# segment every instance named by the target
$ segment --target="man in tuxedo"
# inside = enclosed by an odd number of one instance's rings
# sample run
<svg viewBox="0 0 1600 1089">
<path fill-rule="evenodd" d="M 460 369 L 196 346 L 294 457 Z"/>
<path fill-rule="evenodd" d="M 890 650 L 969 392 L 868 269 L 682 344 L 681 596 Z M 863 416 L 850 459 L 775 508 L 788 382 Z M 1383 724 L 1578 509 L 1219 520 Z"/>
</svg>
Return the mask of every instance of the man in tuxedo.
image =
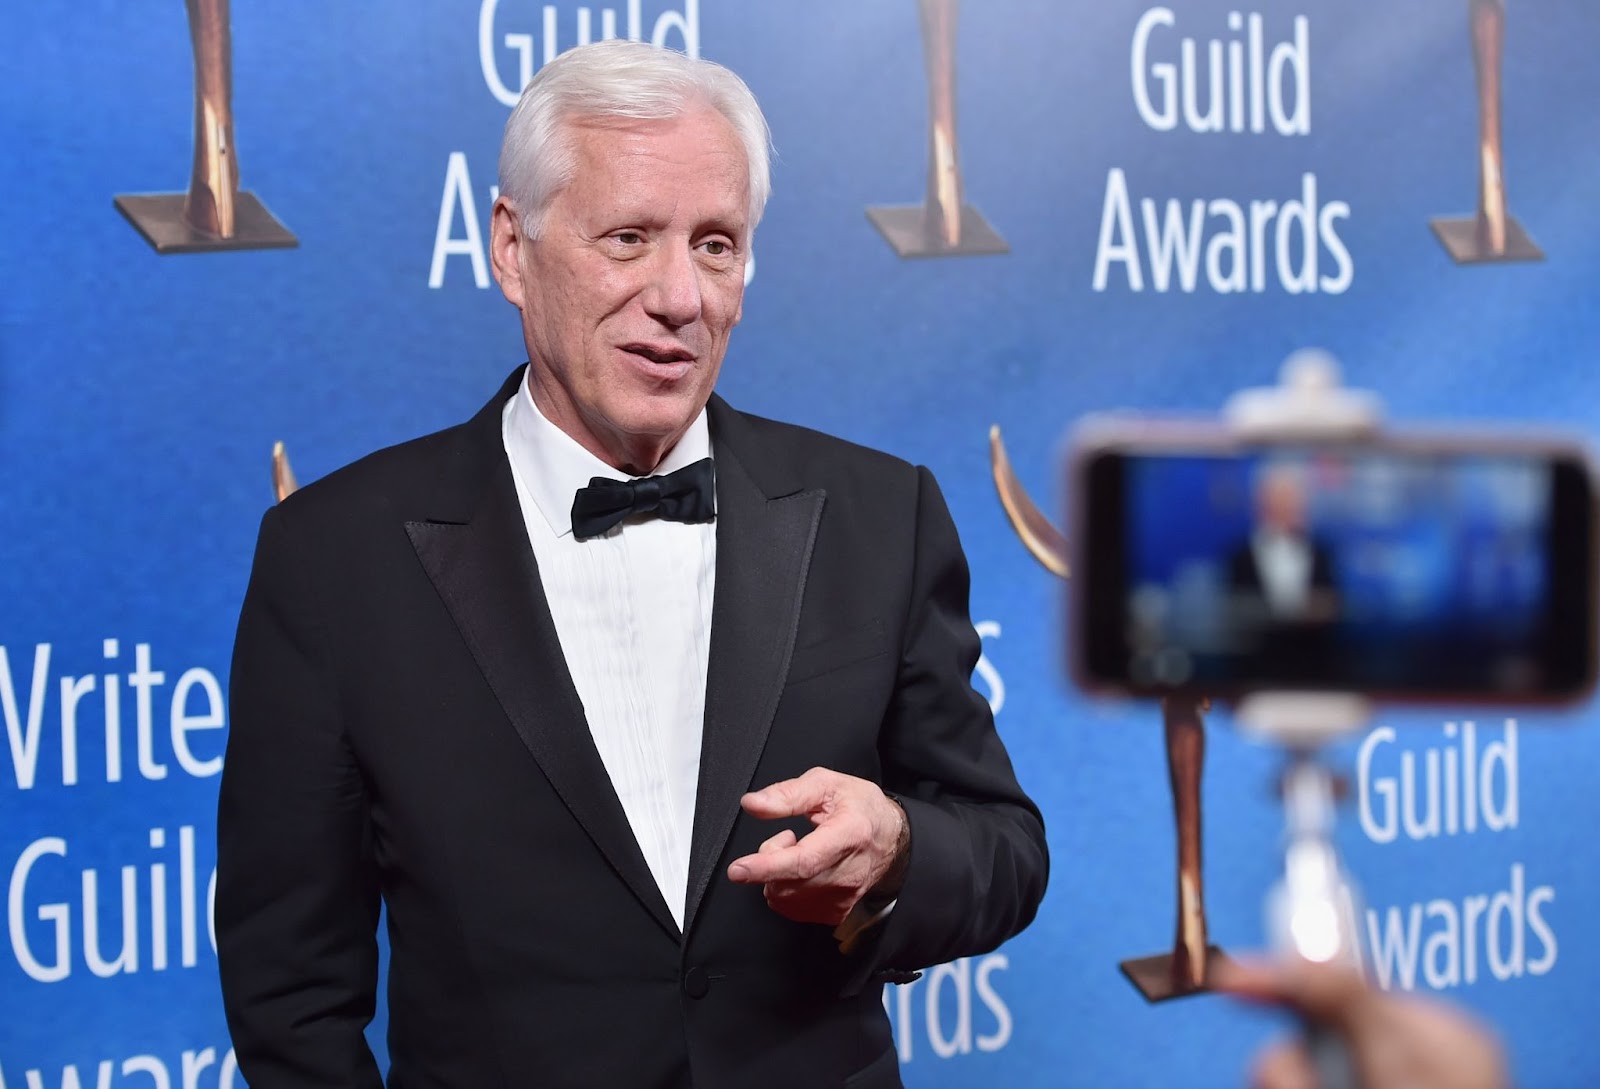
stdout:
<svg viewBox="0 0 1600 1089">
<path fill-rule="evenodd" d="M 1328 550 L 1309 533 L 1305 487 L 1297 468 L 1271 464 L 1260 471 L 1255 484 L 1255 524 L 1249 539 L 1232 554 L 1229 570 L 1231 587 L 1258 613 L 1261 623 L 1322 623 L 1334 618 L 1337 607 L 1332 566 Z"/>
<path fill-rule="evenodd" d="M 1306 486 L 1299 466 L 1268 464 L 1261 469 L 1254 484 L 1255 522 L 1249 537 L 1230 555 L 1228 572 L 1230 585 L 1229 618 L 1244 646 L 1274 680 L 1295 684 L 1324 675 L 1340 610 L 1330 551 L 1309 529 Z"/>
<path fill-rule="evenodd" d="M 379 903 L 388 909 L 391 1086 L 750 1087 L 899 1086 L 880 985 L 934 963 L 991 949 L 1029 923 L 1043 893 L 1048 863 L 1039 812 L 1019 788 L 985 702 L 969 684 L 979 645 L 967 613 L 968 575 L 953 523 L 928 471 L 816 433 L 739 413 L 711 393 L 742 303 L 745 263 L 768 190 L 766 123 L 744 83 L 721 67 L 637 43 L 607 42 L 574 50 L 541 69 L 508 120 L 490 242 L 496 279 L 520 316 L 529 359 L 466 424 L 377 453 L 300 491 L 264 517 L 234 654 L 230 737 L 221 793 L 216 928 L 225 1002 L 241 1071 L 253 1088 L 380 1085 L 362 1030 L 374 1013 Z"/>
</svg>

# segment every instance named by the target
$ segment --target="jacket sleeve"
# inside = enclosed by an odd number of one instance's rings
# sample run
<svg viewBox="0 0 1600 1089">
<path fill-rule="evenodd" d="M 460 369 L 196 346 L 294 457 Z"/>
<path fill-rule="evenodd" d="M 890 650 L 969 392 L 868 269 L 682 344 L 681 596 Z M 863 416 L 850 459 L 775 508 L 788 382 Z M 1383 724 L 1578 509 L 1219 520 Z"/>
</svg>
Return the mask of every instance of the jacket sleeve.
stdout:
<svg viewBox="0 0 1600 1089">
<path fill-rule="evenodd" d="M 1048 857 L 1041 815 L 1018 783 L 986 700 L 972 687 L 970 677 L 980 654 L 980 641 L 969 616 L 969 572 L 950 513 L 931 474 L 919 466 L 913 581 L 896 685 L 880 739 L 884 788 L 898 795 L 912 830 L 909 863 L 896 905 L 868 955 L 873 971 L 905 971 L 989 951 L 1025 927 L 1033 919 L 1046 887 Z"/>
<path fill-rule="evenodd" d="M 373 1016 L 378 963 L 375 934 L 380 900 L 363 778 L 345 738 L 329 657 L 329 634 L 319 619 L 307 569 L 293 551 L 283 508 L 273 508 L 264 517 L 236 638 L 230 684 L 230 730 L 220 791 L 215 925 L 225 1010 L 241 1073 L 253 1089 L 328 1087 L 381 1089 L 381 1077 L 362 1032 Z"/>
</svg>

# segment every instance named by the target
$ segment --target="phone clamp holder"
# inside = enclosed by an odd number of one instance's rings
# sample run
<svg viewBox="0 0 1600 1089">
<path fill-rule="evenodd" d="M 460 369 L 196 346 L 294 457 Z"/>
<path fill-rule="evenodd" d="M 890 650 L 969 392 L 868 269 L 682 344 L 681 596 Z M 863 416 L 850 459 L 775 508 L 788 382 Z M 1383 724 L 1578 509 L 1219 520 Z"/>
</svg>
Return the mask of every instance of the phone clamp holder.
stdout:
<svg viewBox="0 0 1600 1089">
<path fill-rule="evenodd" d="M 1369 392 L 1341 387 L 1338 363 L 1330 354 L 1318 349 L 1302 349 L 1290 355 L 1284 362 L 1279 386 L 1245 389 L 1233 395 L 1224 406 L 1223 415 L 1228 428 L 1241 439 L 1249 441 L 1308 441 L 1353 440 L 1371 437 L 1382 427 L 1381 402 Z"/>
</svg>

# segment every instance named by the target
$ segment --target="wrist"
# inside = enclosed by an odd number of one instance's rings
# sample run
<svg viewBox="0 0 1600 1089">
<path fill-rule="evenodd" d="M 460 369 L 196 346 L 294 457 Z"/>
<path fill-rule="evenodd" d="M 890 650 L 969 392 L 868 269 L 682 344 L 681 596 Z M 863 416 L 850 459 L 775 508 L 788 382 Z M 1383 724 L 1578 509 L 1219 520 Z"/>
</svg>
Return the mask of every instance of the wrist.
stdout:
<svg viewBox="0 0 1600 1089">
<path fill-rule="evenodd" d="M 910 857 L 911 837 L 909 817 L 896 795 L 885 792 L 885 798 L 891 805 L 897 819 L 897 826 L 892 854 L 887 868 L 867 893 L 872 900 L 884 901 L 891 900 L 897 897 L 904 883 Z"/>
</svg>

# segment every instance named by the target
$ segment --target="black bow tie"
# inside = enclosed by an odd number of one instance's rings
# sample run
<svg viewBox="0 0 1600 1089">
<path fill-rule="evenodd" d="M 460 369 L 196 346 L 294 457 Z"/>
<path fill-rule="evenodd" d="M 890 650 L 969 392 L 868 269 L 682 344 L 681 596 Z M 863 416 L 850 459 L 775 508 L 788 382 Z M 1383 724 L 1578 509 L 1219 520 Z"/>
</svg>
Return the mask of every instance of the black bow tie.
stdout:
<svg viewBox="0 0 1600 1089">
<path fill-rule="evenodd" d="M 708 457 L 668 474 L 628 480 L 593 477 L 588 486 L 577 490 L 571 513 L 573 535 L 579 540 L 600 536 L 630 515 L 653 513 L 664 519 L 688 523 L 704 523 L 714 520 L 714 472 L 712 459 Z"/>
</svg>

